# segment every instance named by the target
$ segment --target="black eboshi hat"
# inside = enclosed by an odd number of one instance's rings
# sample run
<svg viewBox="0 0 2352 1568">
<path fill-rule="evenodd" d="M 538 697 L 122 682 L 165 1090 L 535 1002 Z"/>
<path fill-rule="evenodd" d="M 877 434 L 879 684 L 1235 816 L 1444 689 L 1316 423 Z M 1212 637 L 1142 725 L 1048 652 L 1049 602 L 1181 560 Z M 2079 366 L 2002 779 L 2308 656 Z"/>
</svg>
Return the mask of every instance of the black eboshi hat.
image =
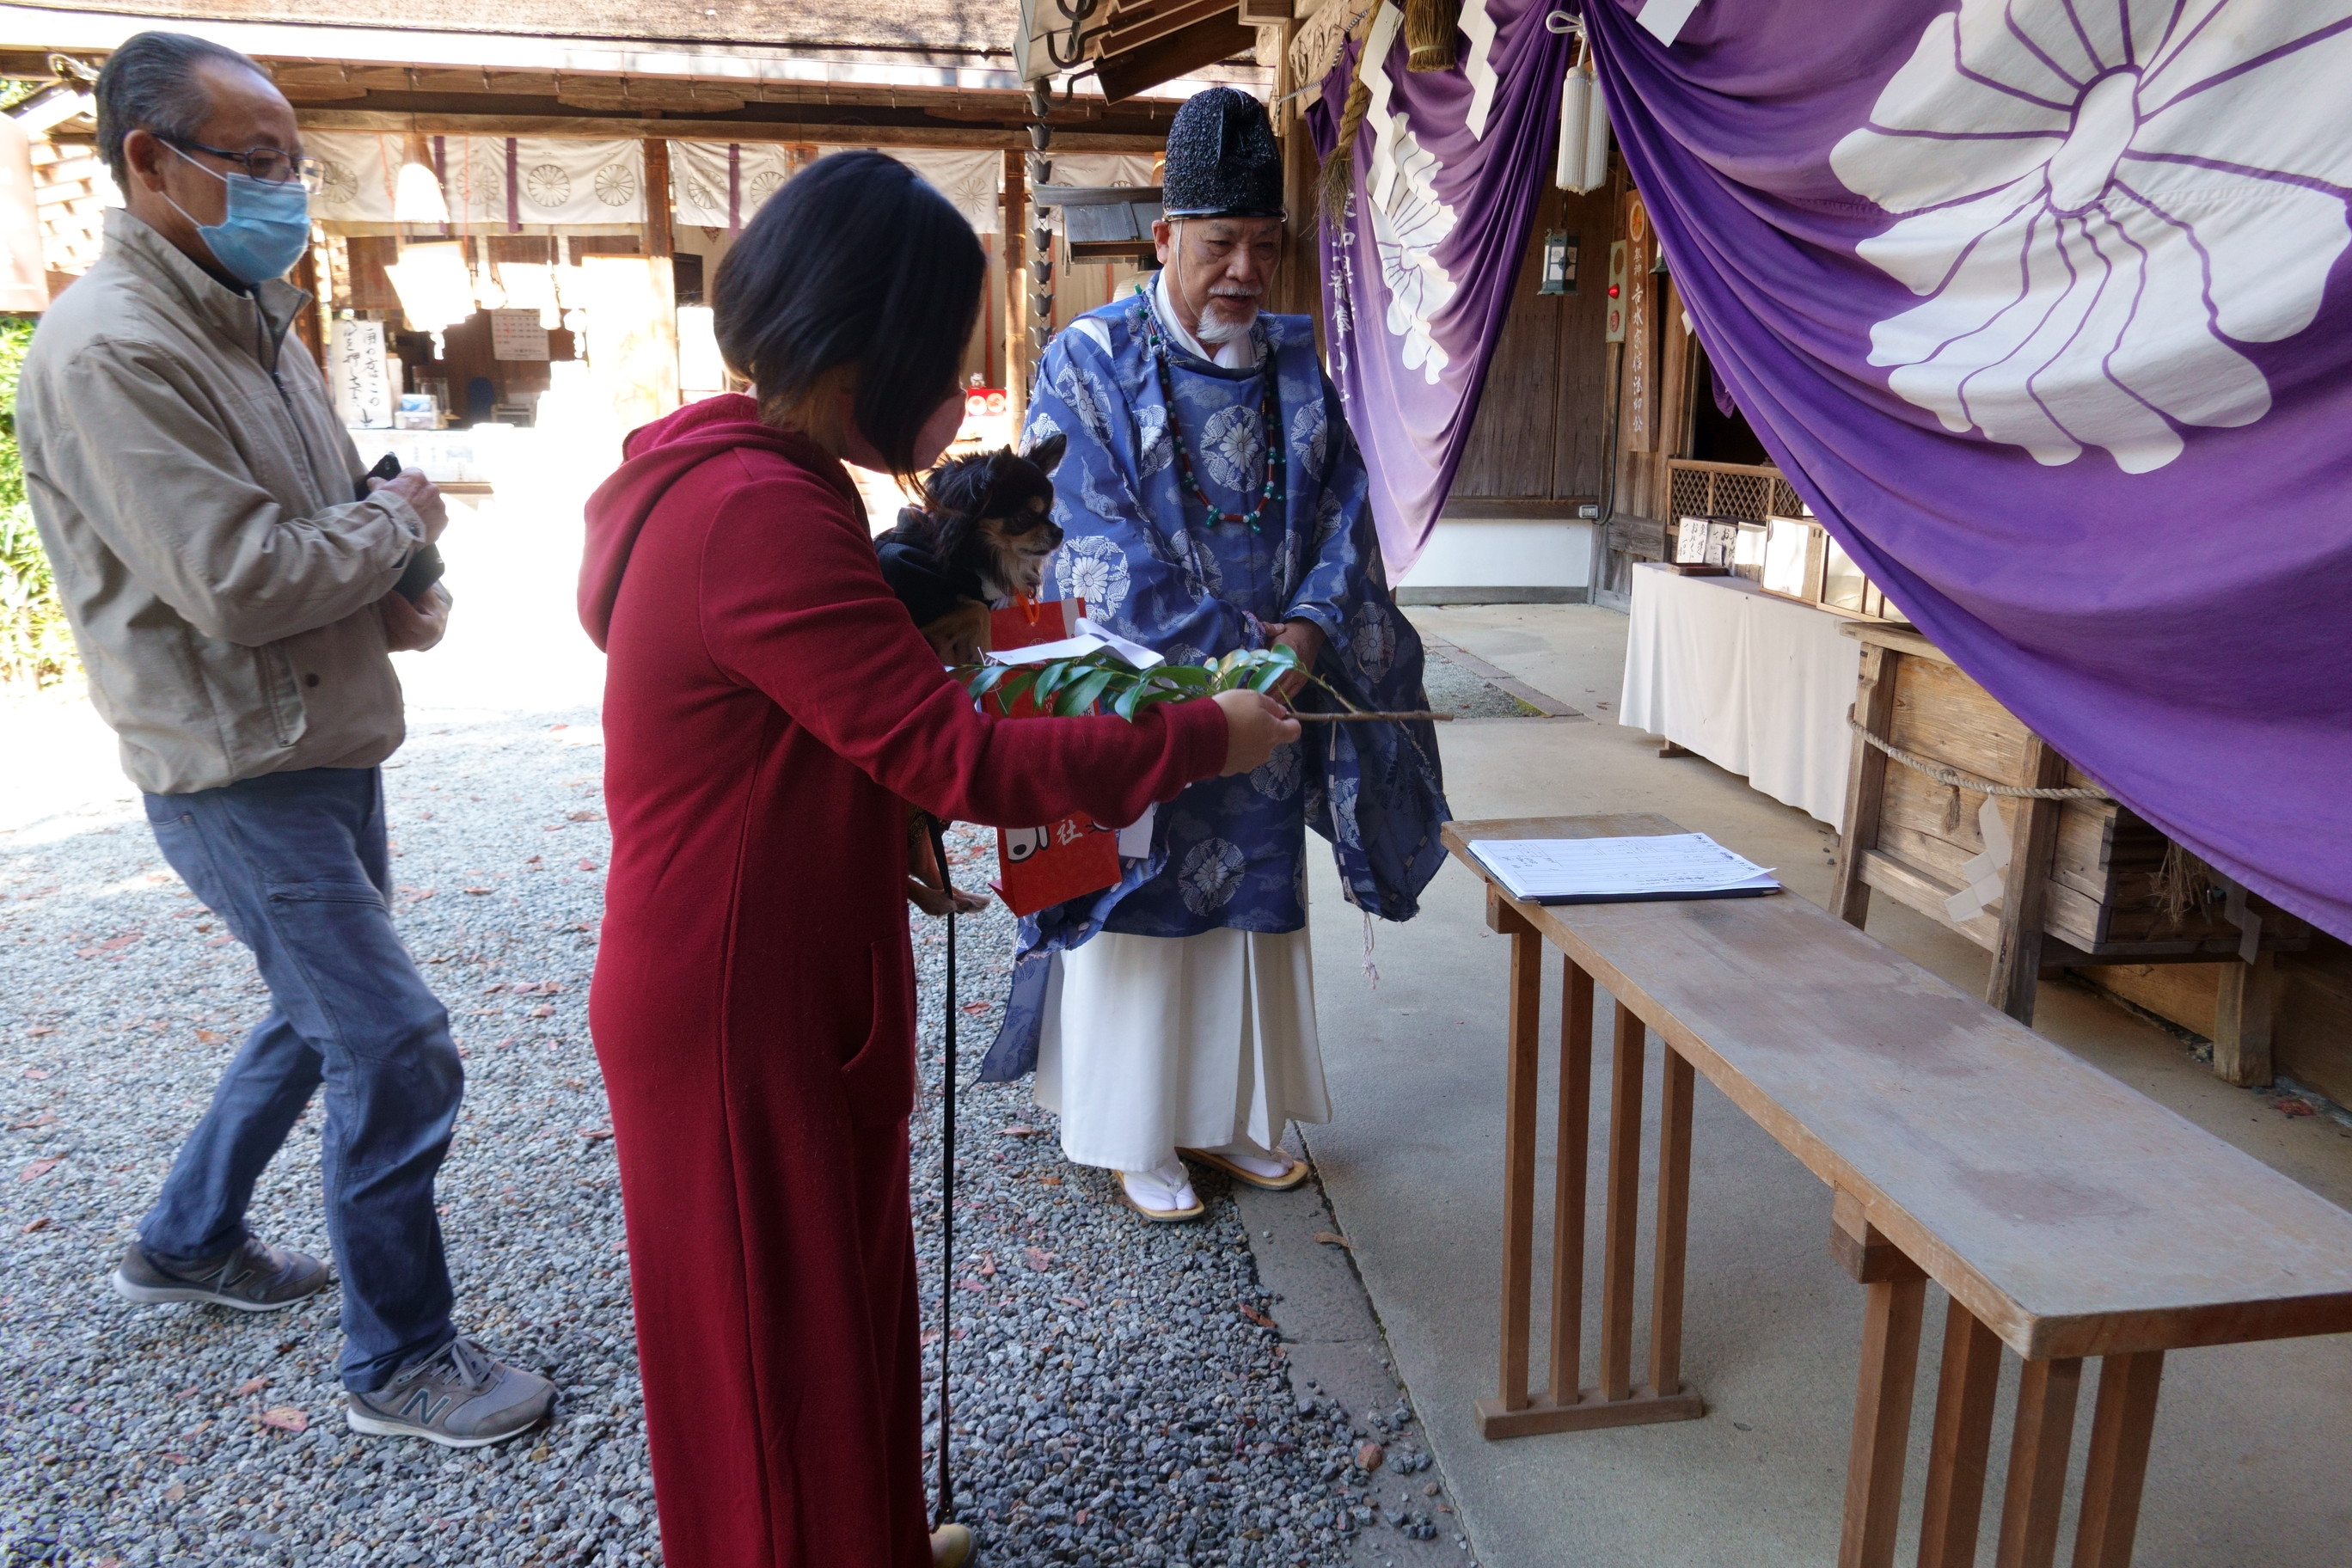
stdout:
<svg viewBox="0 0 2352 1568">
<path fill-rule="evenodd" d="M 1161 205 L 1166 217 L 1280 217 L 1285 216 L 1282 155 L 1265 108 L 1255 97 L 1221 85 L 1193 95 L 1179 108 L 1168 134 Z"/>
</svg>

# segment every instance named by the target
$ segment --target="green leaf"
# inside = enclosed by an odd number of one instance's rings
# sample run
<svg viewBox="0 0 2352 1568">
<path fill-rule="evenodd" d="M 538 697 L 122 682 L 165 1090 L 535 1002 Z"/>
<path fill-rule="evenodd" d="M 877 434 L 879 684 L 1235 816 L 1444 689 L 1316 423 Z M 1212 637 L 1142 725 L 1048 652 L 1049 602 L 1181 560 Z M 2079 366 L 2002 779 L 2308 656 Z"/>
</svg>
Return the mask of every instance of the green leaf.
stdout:
<svg viewBox="0 0 2352 1568">
<path fill-rule="evenodd" d="M 1152 689 L 1146 684 L 1138 683 L 1118 696 L 1111 704 L 1112 711 L 1121 719 L 1133 722 L 1139 708 L 1151 694 Z"/>
<path fill-rule="evenodd" d="M 1086 672 L 1063 691 L 1055 704 L 1055 711 L 1063 716 L 1077 716 L 1090 711 L 1097 700 L 1114 678 L 1117 672 L 1108 669 L 1097 669 Z"/>
</svg>

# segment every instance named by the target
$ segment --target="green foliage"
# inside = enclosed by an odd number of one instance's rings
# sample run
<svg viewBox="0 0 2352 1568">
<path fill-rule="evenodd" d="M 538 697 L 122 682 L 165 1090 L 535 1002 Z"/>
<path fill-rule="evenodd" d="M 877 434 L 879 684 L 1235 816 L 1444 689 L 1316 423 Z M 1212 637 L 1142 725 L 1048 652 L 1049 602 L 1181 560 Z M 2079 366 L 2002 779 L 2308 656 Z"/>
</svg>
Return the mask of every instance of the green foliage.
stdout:
<svg viewBox="0 0 2352 1568">
<path fill-rule="evenodd" d="M 44 81 L 0 78 L 0 110 L 11 109 L 48 84 Z"/>
<path fill-rule="evenodd" d="M 1302 667 L 1294 650 L 1280 646 L 1261 650 L 1237 650 L 1202 666 L 1163 664 L 1139 672 L 1107 647 L 1080 657 L 1029 665 L 982 664 L 965 668 L 965 679 L 975 699 L 995 694 L 999 712 L 1008 711 L 1024 697 L 1034 700 L 1038 709 L 1061 716 L 1078 716 L 1100 709 L 1131 721 L 1147 706 L 1244 689 L 1265 693 Z"/>
<path fill-rule="evenodd" d="M 28 319 L 0 317 L 0 683 L 45 687 L 61 680 L 77 668 L 71 639 L 48 561 L 32 522 L 14 423 L 16 391 L 24 356 L 35 326 Z"/>
</svg>

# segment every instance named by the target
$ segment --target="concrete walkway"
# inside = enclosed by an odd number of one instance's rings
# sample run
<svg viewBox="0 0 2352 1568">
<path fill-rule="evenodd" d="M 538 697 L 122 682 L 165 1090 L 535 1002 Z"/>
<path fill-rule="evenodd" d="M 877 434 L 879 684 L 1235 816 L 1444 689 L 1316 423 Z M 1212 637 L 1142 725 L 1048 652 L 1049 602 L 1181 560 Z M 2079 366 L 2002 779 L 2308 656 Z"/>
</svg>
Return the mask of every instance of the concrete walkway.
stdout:
<svg viewBox="0 0 2352 1568">
<path fill-rule="evenodd" d="M 1486 1443 L 1475 1433 L 1471 1402 L 1494 1391 L 1498 1289 L 1506 943 L 1485 931 L 1475 879 L 1450 865 L 1429 889 L 1419 921 L 1380 930 L 1378 990 L 1360 978 L 1363 934 L 1319 859 L 1315 900 L 1319 1013 L 1337 1121 L 1307 1137 L 1391 1347 L 1484 1568 L 1814 1568 L 1835 1561 L 1864 1293 L 1828 1258 L 1830 1193 L 1701 1079 L 1696 1107 L 1685 1375 L 1710 1406 L 1701 1422 Z M 1655 741 L 1614 724 L 1626 621 L 1591 606 L 1416 609 L 1419 625 L 1577 710 L 1571 718 L 1454 723 L 1443 732 L 1452 805 L 1461 817 L 1656 810 L 1775 868 L 1797 895 L 1826 900 L 1834 833 L 1700 759 L 1659 759 Z M 2352 1496 L 2341 1458 L 2352 1428 L 2352 1337 L 2184 1352 L 2169 1358 L 2136 1563 L 2142 1568 L 2352 1565 Z M 2352 1130 L 2326 1117 L 2289 1120 L 2261 1095 L 2221 1085 L 2179 1040 L 2084 990 L 2044 985 L 2036 1026 L 2056 1041 L 2335 1201 L 2352 1206 Z M 1870 931 L 1968 991 L 1981 988 L 1985 954 L 1882 898 Z M 1943 1310 L 1932 1288 L 1914 1426 L 1914 1509 Z M 1596 1144 L 1590 1268 L 1597 1278 L 1601 1178 Z M 1538 1211 L 1537 1279 L 1547 1278 L 1549 1216 Z M 2005 1393 L 1993 1459 L 1997 1494 L 2009 1421 Z M 1608 1051 L 1597 1050 L 1595 1101 L 1605 1104 Z M 1647 1106 L 1654 1150 L 1656 1050 Z"/>
</svg>

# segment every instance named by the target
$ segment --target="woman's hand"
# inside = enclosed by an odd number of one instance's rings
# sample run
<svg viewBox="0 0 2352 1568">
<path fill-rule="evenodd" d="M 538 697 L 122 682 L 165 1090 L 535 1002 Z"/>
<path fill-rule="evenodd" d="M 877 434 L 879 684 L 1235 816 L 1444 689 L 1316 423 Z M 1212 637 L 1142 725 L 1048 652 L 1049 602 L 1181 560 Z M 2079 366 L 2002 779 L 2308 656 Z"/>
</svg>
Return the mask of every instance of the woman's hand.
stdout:
<svg viewBox="0 0 2352 1568">
<path fill-rule="evenodd" d="M 1224 712 L 1227 724 L 1228 748 L 1221 777 L 1246 773 L 1265 764 L 1277 746 L 1296 742 L 1302 733 L 1299 722 L 1289 715 L 1288 710 L 1270 697 L 1245 689 L 1219 693 L 1213 699 Z"/>
</svg>

